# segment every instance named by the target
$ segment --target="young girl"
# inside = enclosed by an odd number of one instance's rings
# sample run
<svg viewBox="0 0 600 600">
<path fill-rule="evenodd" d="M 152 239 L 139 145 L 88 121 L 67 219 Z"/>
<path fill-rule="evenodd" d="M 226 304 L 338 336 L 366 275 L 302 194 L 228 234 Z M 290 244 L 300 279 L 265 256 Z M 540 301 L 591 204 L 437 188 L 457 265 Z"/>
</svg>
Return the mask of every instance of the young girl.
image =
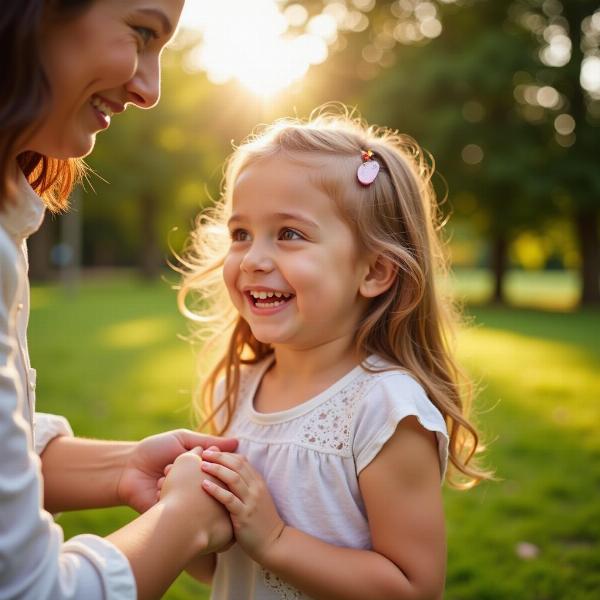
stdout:
<svg viewBox="0 0 600 600">
<path fill-rule="evenodd" d="M 213 599 L 393 599 L 442 598 L 446 555 L 441 485 L 449 458 L 457 485 L 467 486 L 487 475 L 471 463 L 479 439 L 468 419 L 460 372 L 448 347 L 449 305 L 440 299 L 435 280 L 442 264 L 431 175 L 416 144 L 390 130 L 369 128 L 348 117 L 322 114 L 310 122 L 280 121 L 247 141 L 235 151 L 226 170 L 224 199 L 212 215 L 204 215 L 195 234 L 179 299 L 184 313 L 203 324 L 212 319 L 232 327 L 227 348 L 203 386 L 207 423 L 239 440 L 239 454 L 204 451 L 202 469 L 225 484 L 221 487 L 207 480 L 203 486 L 230 511 L 237 544 L 211 561 L 201 560 L 194 566 L 197 577 L 213 582 Z M 226 320 L 228 304 L 221 292 L 223 281 L 234 309 L 232 319 Z M 196 294 L 198 311 L 185 307 Z"/>
</svg>

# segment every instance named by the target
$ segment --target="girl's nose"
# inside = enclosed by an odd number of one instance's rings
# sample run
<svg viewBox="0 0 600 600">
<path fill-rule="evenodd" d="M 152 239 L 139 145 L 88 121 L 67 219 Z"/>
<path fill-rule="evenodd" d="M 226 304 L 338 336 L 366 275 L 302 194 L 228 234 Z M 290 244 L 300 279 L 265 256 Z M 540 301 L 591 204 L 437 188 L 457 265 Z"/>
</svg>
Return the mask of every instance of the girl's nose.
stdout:
<svg viewBox="0 0 600 600">
<path fill-rule="evenodd" d="M 160 57 L 158 54 L 154 55 L 148 55 L 140 57 L 136 71 L 131 79 L 125 86 L 128 96 L 128 101 L 141 108 L 151 108 L 158 103 L 160 96 Z"/>
<path fill-rule="evenodd" d="M 240 264 L 240 269 L 245 272 L 254 272 L 259 271 L 268 272 L 273 269 L 273 261 L 268 252 L 258 244 L 253 244 L 244 256 Z"/>
</svg>

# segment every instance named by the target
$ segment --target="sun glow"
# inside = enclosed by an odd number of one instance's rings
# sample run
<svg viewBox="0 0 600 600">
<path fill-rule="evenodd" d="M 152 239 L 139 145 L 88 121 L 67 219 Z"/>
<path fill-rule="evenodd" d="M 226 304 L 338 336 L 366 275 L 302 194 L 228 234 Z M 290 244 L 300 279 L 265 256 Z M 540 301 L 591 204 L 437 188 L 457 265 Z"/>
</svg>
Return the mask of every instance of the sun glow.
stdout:
<svg viewBox="0 0 600 600">
<path fill-rule="evenodd" d="M 211 81 L 219 85 L 235 79 L 259 96 L 271 96 L 303 78 L 311 65 L 323 62 L 328 57 L 328 47 L 337 37 L 336 20 L 319 15 L 310 19 L 306 10 L 300 5 L 294 4 L 282 11 L 278 0 L 220 0 L 216 2 L 187 0 L 182 19 L 182 27 L 199 30 L 202 34 L 202 41 L 196 49 L 190 53 L 187 66 L 192 70 L 204 70 Z M 304 32 L 291 33 L 290 26 L 303 27 Z"/>
</svg>

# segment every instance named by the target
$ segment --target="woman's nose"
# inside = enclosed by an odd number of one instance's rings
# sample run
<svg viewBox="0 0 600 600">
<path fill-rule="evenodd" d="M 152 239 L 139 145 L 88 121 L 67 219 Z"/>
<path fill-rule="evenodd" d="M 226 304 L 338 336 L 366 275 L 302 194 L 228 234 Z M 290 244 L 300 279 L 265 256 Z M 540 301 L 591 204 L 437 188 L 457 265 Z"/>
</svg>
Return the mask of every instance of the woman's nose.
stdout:
<svg viewBox="0 0 600 600">
<path fill-rule="evenodd" d="M 141 108 L 151 108 L 157 104 L 160 98 L 160 57 L 157 55 L 148 55 L 140 57 L 136 71 L 130 80 L 125 86 L 128 96 L 128 101 Z"/>
<path fill-rule="evenodd" d="M 273 269 L 273 261 L 268 250 L 263 247 L 263 245 L 254 243 L 248 250 L 241 261 L 240 269 L 245 272 L 254 272 L 259 271 L 268 272 Z"/>
</svg>

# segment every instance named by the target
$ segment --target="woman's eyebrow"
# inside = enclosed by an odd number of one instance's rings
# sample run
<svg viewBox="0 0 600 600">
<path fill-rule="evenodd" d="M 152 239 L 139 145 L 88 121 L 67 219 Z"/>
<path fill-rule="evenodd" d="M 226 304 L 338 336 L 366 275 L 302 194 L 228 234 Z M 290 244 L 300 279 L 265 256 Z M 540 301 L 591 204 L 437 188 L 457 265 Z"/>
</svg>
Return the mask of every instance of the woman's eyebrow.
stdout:
<svg viewBox="0 0 600 600">
<path fill-rule="evenodd" d="M 171 23 L 165 13 L 157 9 L 147 8 L 149 9 L 139 9 L 138 12 L 148 15 L 153 16 L 158 19 L 161 23 L 163 30 L 163 34 L 166 36 L 170 35 L 173 30 L 173 27 Z"/>
</svg>

